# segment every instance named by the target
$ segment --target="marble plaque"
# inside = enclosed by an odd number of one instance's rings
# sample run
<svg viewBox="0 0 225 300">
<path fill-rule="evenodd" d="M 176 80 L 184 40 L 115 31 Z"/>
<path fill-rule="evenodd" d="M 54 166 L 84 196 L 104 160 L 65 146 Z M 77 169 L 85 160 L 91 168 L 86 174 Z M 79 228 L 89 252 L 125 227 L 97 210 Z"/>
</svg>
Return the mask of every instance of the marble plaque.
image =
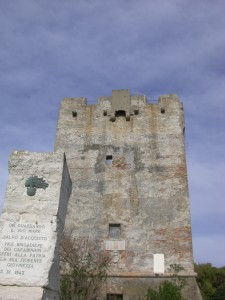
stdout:
<svg viewBox="0 0 225 300">
<path fill-rule="evenodd" d="M 0 284 L 23 284 L 24 286 L 29 285 L 40 285 L 40 282 L 46 280 L 44 272 L 46 270 L 47 274 L 51 265 L 55 247 L 55 234 L 56 234 L 54 222 L 40 222 L 42 223 L 34 222 L 15 222 L 5 221 L 1 232 L 0 241 Z"/>
<path fill-rule="evenodd" d="M 106 240 L 105 242 L 106 250 L 114 251 L 115 250 L 125 250 L 125 240 Z"/>
<path fill-rule="evenodd" d="M 154 254 L 154 273 L 164 273 L 164 254 Z"/>
</svg>

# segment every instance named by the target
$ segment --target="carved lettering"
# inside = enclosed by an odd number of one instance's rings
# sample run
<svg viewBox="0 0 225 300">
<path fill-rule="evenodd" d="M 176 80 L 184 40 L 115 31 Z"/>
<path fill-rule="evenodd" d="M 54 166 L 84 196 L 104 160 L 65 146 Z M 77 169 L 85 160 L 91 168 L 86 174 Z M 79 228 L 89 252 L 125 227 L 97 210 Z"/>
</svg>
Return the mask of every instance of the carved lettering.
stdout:
<svg viewBox="0 0 225 300">
<path fill-rule="evenodd" d="M 38 268 L 42 268 L 44 267 L 48 258 L 49 252 L 49 248 L 51 244 L 51 226 L 50 222 L 45 224 L 34 224 L 26 222 L 15 223 L 9 222 L 4 222 L 2 233 L 0 239 L 0 259 L 1 265 L 0 274 L 7 277 L 18 277 L 16 276 L 27 278 L 33 273 L 32 269 L 38 270 Z"/>
</svg>

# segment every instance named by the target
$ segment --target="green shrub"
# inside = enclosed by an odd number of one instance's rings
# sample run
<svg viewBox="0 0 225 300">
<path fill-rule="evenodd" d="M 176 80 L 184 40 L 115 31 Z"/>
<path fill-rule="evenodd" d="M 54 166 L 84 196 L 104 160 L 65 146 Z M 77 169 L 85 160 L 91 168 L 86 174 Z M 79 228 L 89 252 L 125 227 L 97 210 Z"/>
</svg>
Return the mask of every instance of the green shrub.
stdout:
<svg viewBox="0 0 225 300">
<path fill-rule="evenodd" d="M 151 288 L 148 289 L 147 296 L 147 300 L 182 300 L 181 288 L 175 284 L 169 281 L 165 281 L 159 286 L 159 290 L 157 291 Z"/>
</svg>

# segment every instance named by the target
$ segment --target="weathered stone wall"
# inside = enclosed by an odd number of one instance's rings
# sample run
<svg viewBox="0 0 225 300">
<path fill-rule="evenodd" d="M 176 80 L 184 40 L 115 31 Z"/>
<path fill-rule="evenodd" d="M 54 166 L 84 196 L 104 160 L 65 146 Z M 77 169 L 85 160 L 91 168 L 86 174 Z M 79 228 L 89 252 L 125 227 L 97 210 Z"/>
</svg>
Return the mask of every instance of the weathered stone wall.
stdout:
<svg viewBox="0 0 225 300">
<path fill-rule="evenodd" d="M 54 153 L 34 153 L 23 151 L 15 151 L 11 156 L 9 160 L 9 179 L 7 187 L 3 212 L 0 221 L 0 299 L 9 300 L 23 300 L 27 299 L 36 300 L 56 300 L 60 298 L 59 293 L 59 242 L 64 226 L 67 209 L 68 200 L 71 192 L 71 182 L 66 161 L 65 156 L 62 152 Z M 47 184 L 45 189 L 40 187 L 40 183 L 33 196 L 28 196 L 26 184 L 27 179 L 32 177 L 34 174 Z"/>
<path fill-rule="evenodd" d="M 112 97 L 100 97 L 97 105 L 87 106 L 85 98 L 78 98 L 64 99 L 60 107 L 55 148 L 65 151 L 73 185 L 73 189 L 68 208 L 66 223 L 66 228 L 73 230 L 74 235 L 88 237 L 102 242 L 102 247 L 110 250 L 117 258 L 111 269 L 111 273 L 121 276 L 134 273 L 138 276 L 143 276 L 154 273 L 154 254 L 164 254 L 165 262 L 165 274 L 169 272 L 169 265 L 176 263 L 182 265 L 185 269 L 185 274 L 194 276 L 193 266 L 191 229 L 184 138 L 184 121 L 183 106 L 176 95 L 166 95 L 159 98 L 158 104 L 147 104 L 145 96 L 139 96 L 131 97 L 130 120 L 126 120 L 125 116 L 118 114 L 115 119 L 111 119 L 111 105 Z M 109 238 L 109 224 L 121 224 L 121 236 L 116 243 Z M 113 112 L 117 111 L 114 105 Z"/>
<path fill-rule="evenodd" d="M 109 279 L 105 287 L 102 291 L 101 299 L 105 299 L 106 292 L 109 291 L 113 294 L 123 294 L 123 300 L 136 300 L 143 299 L 146 294 L 147 288 L 151 286 L 152 288 L 157 290 L 162 282 L 166 280 L 174 283 L 177 281 L 173 278 L 166 277 L 153 277 L 147 276 L 143 277 L 139 276 L 140 277 L 129 276 L 131 277 L 114 277 Z M 189 277 L 185 279 L 187 284 L 182 291 L 182 296 L 183 294 L 184 299 L 189 300 L 196 299 L 200 300 L 202 298 L 194 277 Z"/>
</svg>

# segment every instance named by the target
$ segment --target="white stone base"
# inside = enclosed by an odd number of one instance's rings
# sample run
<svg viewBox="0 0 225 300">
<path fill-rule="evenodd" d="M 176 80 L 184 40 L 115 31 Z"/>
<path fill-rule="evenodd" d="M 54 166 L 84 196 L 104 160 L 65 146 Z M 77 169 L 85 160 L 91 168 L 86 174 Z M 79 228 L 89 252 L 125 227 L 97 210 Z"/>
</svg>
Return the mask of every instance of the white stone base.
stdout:
<svg viewBox="0 0 225 300">
<path fill-rule="evenodd" d="M 42 287 L 27 287 L 7 286 L 0 286 L 0 300 L 50 300 L 58 300 L 60 299 L 59 294 L 53 291 L 41 288 Z"/>
</svg>

